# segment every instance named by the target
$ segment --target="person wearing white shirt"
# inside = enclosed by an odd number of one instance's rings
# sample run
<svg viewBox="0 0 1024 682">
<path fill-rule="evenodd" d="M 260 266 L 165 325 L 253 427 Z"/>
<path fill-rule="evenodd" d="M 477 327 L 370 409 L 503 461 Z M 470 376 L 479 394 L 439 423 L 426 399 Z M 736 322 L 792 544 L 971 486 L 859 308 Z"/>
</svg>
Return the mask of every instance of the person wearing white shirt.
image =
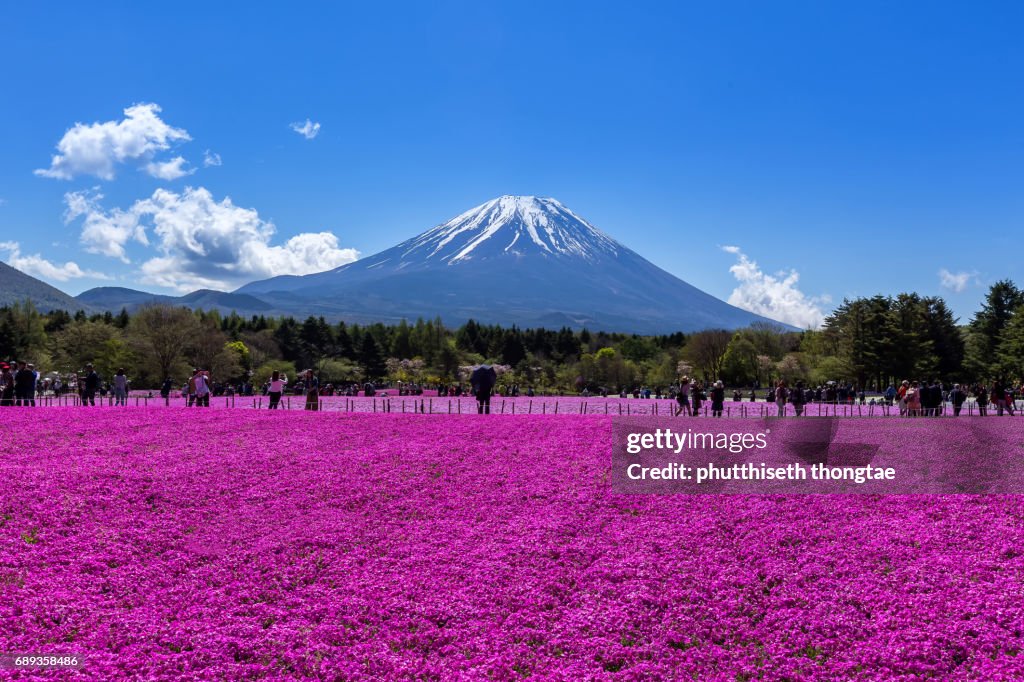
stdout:
<svg viewBox="0 0 1024 682">
<path fill-rule="evenodd" d="M 209 407 L 210 403 L 210 378 L 207 372 L 202 371 L 195 375 L 195 386 L 196 406 L 203 407 Z"/>
<path fill-rule="evenodd" d="M 275 370 L 272 374 L 268 392 L 269 400 L 269 409 L 277 409 L 284 389 L 287 383 L 287 377 L 282 375 L 279 371 Z"/>
</svg>

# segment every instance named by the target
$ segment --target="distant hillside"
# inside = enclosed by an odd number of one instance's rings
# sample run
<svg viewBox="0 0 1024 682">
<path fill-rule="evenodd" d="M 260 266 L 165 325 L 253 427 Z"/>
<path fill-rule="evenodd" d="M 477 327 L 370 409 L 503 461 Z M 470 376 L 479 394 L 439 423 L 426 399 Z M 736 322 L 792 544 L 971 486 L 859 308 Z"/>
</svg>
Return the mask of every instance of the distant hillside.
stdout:
<svg viewBox="0 0 1024 682">
<path fill-rule="evenodd" d="M 80 310 L 89 310 L 89 306 L 81 302 L 59 290 L 4 263 L 0 262 L 0 306 L 7 305 L 30 300 L 38 310 L 45 312 L 60 309 L 72 312 Z"/>
<path fill-rule="evenodd" d="M 195 291 L 180 297 L 150 293 L 121 287 L 99 287 L 82 292 L 76 297 L 79 302 L 104 311 L 119 312 L 123 307 L 130 312 L 143 306 L 156 303 L 187 307 L 195 309 L 216 310 L 223 312 L 235 311 L 241 313 L 267 313 L 272 310 L 270 305 L 252 295 L 216 291 L 205 289 Z"/>
<path fill-rule="evenodd" d="M 122 287 L 100 287 L 91 289 L 79 294 L 76 298 L 80 303 L 89 305 L 95 308 L 106 311 L 119 312 L 122 307 L 130 310 L 151 303 L 168 303 L 174 300 L 174 297 L 144 292 Z"/>
</svg>

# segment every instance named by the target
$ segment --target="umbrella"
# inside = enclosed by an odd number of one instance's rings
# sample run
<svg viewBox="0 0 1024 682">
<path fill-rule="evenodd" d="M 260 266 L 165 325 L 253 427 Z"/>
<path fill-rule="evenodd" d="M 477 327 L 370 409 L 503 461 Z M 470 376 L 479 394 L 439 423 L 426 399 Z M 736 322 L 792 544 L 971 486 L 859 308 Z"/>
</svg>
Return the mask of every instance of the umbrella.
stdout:
<svg viewBox="0 0 1024 682">
<path fill-rule="evenodd" d="M 497 373 L 491 365 L 480 365 L 473 370 L 470 379 L 474 392 L 489 391 L 493 388 L 497 380 Z"/>
</svg>

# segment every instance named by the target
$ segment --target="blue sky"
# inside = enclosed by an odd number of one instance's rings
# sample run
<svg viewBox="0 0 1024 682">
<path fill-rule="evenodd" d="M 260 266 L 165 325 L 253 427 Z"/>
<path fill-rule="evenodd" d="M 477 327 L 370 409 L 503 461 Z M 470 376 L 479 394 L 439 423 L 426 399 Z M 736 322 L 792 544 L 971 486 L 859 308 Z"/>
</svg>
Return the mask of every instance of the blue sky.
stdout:
<svg viewBox="0 0 1024 682">
<path fill-rule="evenodd" d="M 1010 3 L 614 3 L 576 2 L 332 4 L 299 6 L 176 2 L 111 4 L 105 8 L 7 3 L 0 11 L 0 128 L 0 257 L 73 293 L 102 284 L 171 291 L 206 284 L 236 285 L 269 272 L 300 271 L 376 252 L 502 193 L 553 196 L 653 262 L 714 295 L 802 320 L 848 296 L 907 291 L 943 295 L 966 321 L 991 282 L 1008 276 L 1024 284 L 1020 255 L 1024 129 L 1023 49 L 1018 34 L 1022 11 Z M 210 275 L 196 249 L 195 239 L 218 243 L 212 258 L 236 268 L 232 282 Z"/>
</svg>

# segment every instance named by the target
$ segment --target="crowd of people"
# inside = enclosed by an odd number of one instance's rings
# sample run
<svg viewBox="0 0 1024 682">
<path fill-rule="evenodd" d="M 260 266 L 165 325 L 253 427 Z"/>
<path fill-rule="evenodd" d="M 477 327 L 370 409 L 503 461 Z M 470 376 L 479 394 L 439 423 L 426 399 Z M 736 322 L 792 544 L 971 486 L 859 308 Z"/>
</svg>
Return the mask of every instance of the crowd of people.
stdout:
<svg viewBox="0 0 1024 682">
<path fill-rule="evenodd" d="M 1001 380 L 967 386 L 956 383 L 905 380 L 870 396 L 854 384 L 831 381 L 811 387 L 798 380 L 791 386 L 783 379 L 768 387 L 733 388 L 730 396 L 733 403 L 763 400 L 776 406 L 779 417 L 787 414 L 790 405 L 797 416 L 802 416 L 808 404 L 846 404 L 879 405 L 896 408 L 903 417 L 930 417 L 951 413 L 957 417 L 968 403 L 980 416 L 1016 414 L 1017 399 L 1024 399 L 1024 385 Z M 318 410 L 321 396 L 388 396 L 390 391 L 400 396 L 422 396 L 427 386 L 413 382 L 399 382 L 395 385 L 370 382 L 360 383 L 322 384 L 313 369 L 303 371 L 292 383 L 283 372 L 275 371 L 257 390 L 250 381 L 234 382 L 216 382 L 209 371 L 195 367 L 187 381 L 179 390 L 189 407 L 209 407 L 211 396 L 267 396 L 269 409 L 278 409 L 284 395 L 303 396 L 307 410 Z M 78 395 L 82 405 L 95 406 L 98 399 L 119 406 L 127 405 L 131 382 L 123 368 L 118 368 L 108 382 L 102 379 L 92 364 L 86 364 L 84 370 L 62 377 L 56 374 L 42 376 L 33 364 L 25 362 L 0 362 L 0 406 L 35 406 L 40 396 Z M 725 409 L 726 389 L 722 381 L 703 381 L 684 376 L 680 383 L 667 389 L 638 386 L 629 391 L 623 388 L 617 392 L 619 398 L 654 399 L 668 398 L 677 401 L 676 415 L 698 415 L 703 405 L 709 403 L 712 416 L 722 416 Z M 522 394 L 518 384 L 498 386 L 496 377 L 489 374 L 482 381 L 475 370 L 470 382 L 435 385 L 439 397 L 477 397 L 480 413 L 489 413 L 491 395 L 506 397 L 535 397 L 534 386 L 529 386 Z M 175 392 L 173 379 L 167 378 L 160 389 L 160 396 L 167 401 Z M 607 398 L 610 392 L 601 386 L 596 393 Z M 585 388 L 579 394 L 585 397 L 592 394 Z"/>
<path fill-rule="evenodd" d="M 898 408 L 900 415 L 910 417 L 944 416 L 948 405 L 954 416 L 959 416 L 965 405 L 972 399 L 980 416 L 987 416 L 992 409 L 999 416 L 1015 414 L 1017 400 L 1024 395 L 1024 383 L 1015 388 L 1012 384 L 998 380 L 989 385 L 979 383 L 969 387 L 956 383 L 945 385 L 937 380 L 923 382 L 903 380 L 898 388 L 892 384 L 880 396 L 868 398 L 864 392 L 851 385 L 842 386 L 832 382 L 814 387 L 808 387 L 800 380 L 791 387 L 783 379 L 765 391 L 764 400 L 777 406 L 777 416 L 785 416 L 790 404 L 797 416 L 802 416 L 808 404 L 846 404 L 881 405 Z M 704 383 L 684 376 L 680 383 L 670 392 L 678 404 L 675 415 L 697 416 L 703 403 L 710 402 L 712 416 L 722 416 L 725 400 L 725 389 L 722 381 Z M 736 388 L 732 395 L 733 402 L 741 402 L 744 394 Z M 752 403 L 758 400 L 757 390 L 751 387 L 748 398 Z"/>
<path fill-rule="evenodd" d="M 118 369 L 111 384 L 102 383 L 92 364 L 86 364 L 84 372 L 71 375 L 66 383 L 58 376 L 43 378 L 33 364 L 24 362 L 2 362 L 0 366 L 0 406 L 35 406 L 37 398 L 45 394 L 60 397 L 70 393 L 78 395 L 83 404 L 95 406 L 97 394 L 104 398 L 109 392 L 119 406 L 127 403 L 129 384 L 123 368 Z"/>
<path fill-rule="evenodd" d="M 287 375 L 277 370 L 273 371 L 270 377 L 262 386 L 261 395 L 269 398 L 268 409 L 275 410 L 280 407 L 281 399 L 287 392 L 305 397 L 305 409 L 314 411 L 320 408 L 320 395 L 333 395 L 333 389 L 328 393 L 324 393 L 318 378 L 313 370 L 309 369 L 301 373 L 299 379 L 290 386 Z M 233 384 L 217 384 L 213 379 L 210 371 L 195 368 L 189 379 L 180 390 L 181 397 L 185 399 L 187 407 L 209 407 L 211 397 L 240 395 L 244 397 L 254 395 L 251 383 L 245 382 L 237 387 Z M 163 383 L 160 393 L 161 398 L 168 400 L 171 396 L 174 384 L 169 377 Z"/>
</svg>

